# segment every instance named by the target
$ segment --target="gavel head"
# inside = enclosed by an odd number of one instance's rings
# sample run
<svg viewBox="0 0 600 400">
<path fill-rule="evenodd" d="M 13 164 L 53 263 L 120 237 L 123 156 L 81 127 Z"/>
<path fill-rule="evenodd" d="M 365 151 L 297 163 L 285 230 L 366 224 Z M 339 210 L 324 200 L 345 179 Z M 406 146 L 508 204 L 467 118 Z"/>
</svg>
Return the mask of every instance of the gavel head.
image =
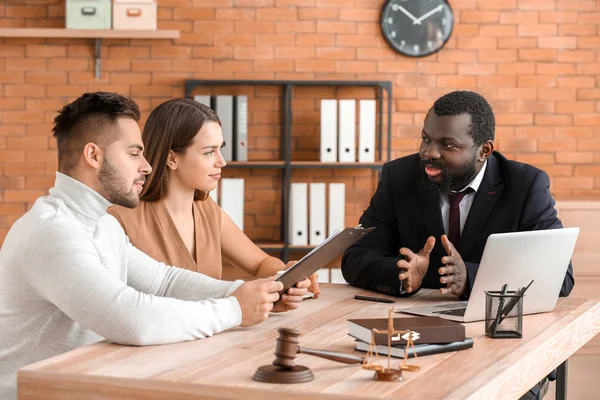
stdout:
<svg viewBox="0 0 600 400">
<path fill-rule="evenodd" d="M 277 366 L 283 369 L 292 369 L 295 367 L 294 360 L 298 353 L 299 343 L 298 337 L 300 336 L 300 332 L 294 329 L 284 328 L 278 329 L 279 334 L 276 345 L 275 354 L 276 358 L 273 362 L 273 365 Z"/>
</svg>

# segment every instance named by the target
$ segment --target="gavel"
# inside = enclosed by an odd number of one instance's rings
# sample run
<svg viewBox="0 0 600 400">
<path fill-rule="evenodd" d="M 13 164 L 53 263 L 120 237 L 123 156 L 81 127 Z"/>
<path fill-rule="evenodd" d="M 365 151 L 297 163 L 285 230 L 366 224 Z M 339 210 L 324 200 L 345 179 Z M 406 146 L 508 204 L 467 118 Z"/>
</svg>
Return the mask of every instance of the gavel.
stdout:
<svg viewBox="0 0 600 400">
<path fill-rule="evenodd" d="M 363 357 L 360 357 L 349 354 L 305 348 L 300 347 L 298 339 L 300 332 L 294 329 L 284 328 L 280 328 L 277 340 L 275 352 L 276 357 L 272 364 L 259 367 L 253 376 L 254 380 L 262 382 L 275 383 L 300 383 L 310 381 L 315 378 L 309 368 L 293 363 L 298 353 L 307 354 L 347 364 L 361 364 L 365 361 Z"/>
<path fill-rule="evenodd" d="M 298 337 L 300 336 L 300 332 L 294 329 L 286 328 L 278 328 L 279 336 L 277 340 L 275 352 L 276 358 L 273 362 L 274 365 L 284 369 L 292 369 L 295 367 L 294 360 L 299 353 L 307 354 L 347 364 L 362 364 L 364 361 L 364 357 L 360 357 L 349 354 L 300 347 Z"/>
</svg>

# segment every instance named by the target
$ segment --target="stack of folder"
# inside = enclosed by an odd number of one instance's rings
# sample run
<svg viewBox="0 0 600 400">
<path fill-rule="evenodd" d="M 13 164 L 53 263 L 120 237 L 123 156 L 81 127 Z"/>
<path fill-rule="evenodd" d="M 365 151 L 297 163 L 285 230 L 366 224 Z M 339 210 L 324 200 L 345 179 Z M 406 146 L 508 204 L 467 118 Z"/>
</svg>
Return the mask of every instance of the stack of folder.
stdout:
<svg viewBox="0 0 600 400">
<path fill-rule="evenodd" d="M 195 95 L 194 100 L 210 107 L 216 112 L 220 119 L 223 134 L 223 138 L 226 145 L 221 151 L 226 162 L 235 161 L 248 161 L 248 97 L 244 95 L 239 95 L 235 96 L 229 95 L 219 95 L 215 96 L 205 95 Z"/>
<path fill-rule="evenodd" d="M 320 156 L 320 162 L 356 162 L 358 157 L 358 162 L 375 162 L 376 109 L 376 100 L 360 99 L 358 103 L 358 126 L 359 130 L 358 151 L 356 144 L 357 101 L 353 99 L 322 99 L 320 111 L 320 139 L 321 143 Z"/>
<path fill-rule="evenodd" d="M 473 339 L 465 336 L 465 326 L 459 323 L 435 317 L 403 317 L 394 319 L 394 331 L 410 331 L 415 348 L 408 346 L 408 357 L 421 356 L 467 349 L 473 347 Z M 370 319 L 354 319 L 348 320 L 349 326 L 349 335 L 356 339 L 356 350 L 368 352 L 373 328 L 385 332 L 388 328 L 388 318 L 372 318 Z M 406 345 L 409 338 L 409 333 L 398 333 L 391 336 L 390 356 L 404 358 L 407 350 Z M 375 351 L 381 355 L 388 355 L 388 333 L 379 333 L 374 335 Z"/>
</svg>

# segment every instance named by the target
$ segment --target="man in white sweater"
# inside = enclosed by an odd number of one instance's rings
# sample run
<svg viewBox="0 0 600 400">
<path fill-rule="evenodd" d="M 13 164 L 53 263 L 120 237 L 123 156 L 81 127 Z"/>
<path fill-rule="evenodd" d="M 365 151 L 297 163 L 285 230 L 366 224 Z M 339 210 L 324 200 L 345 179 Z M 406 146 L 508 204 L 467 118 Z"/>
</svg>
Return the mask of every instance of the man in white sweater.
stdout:
<svg viewBox="0 0 600 400">
<path fill-rule="evenodd" d="M 278 299 L 282 284 L 270 278 L 246 283 L 220 281 L 201 274 L 165 265 L 154 260 L 131 245 L 117 221 L 105 212 L 112 203 L 135 207 L 150 167 L 144 158 L 140 130 L 138 126 L 139 110 L 134 102 L 117 94 L 88 93 L 63 108 L 55 120 L 54 133 L 58 142 L 59 164 L 55 185 L 47 196 L 39 198 L 30 210 L 12 226 L 0 251 L 0 400 L 16 399 L 16 372 L 21 367 L 103 339 L 126 345 L 155 345 L 203 338 L 234 327 L 254 325 L 264 320 Z M 299 302 L 311 282 L 307 281 L 293 292 L 284 294 L 282 301 Z"/>
</svg>

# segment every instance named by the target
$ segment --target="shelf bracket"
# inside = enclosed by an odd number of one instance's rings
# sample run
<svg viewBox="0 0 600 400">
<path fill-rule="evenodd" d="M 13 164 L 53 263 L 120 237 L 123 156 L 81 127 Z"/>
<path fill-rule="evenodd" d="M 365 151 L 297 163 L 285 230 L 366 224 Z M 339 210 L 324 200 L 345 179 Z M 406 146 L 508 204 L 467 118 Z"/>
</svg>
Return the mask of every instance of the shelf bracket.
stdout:
<svg viewBox="0 0 600 400">
<path fill-rule="evenodd" d="M 102 39 L 100 38 L 96 38 L 95 41 L 95 77 L 96 79 L 100 78 L 101 74 L 101 45 Z"/>
</svg>

